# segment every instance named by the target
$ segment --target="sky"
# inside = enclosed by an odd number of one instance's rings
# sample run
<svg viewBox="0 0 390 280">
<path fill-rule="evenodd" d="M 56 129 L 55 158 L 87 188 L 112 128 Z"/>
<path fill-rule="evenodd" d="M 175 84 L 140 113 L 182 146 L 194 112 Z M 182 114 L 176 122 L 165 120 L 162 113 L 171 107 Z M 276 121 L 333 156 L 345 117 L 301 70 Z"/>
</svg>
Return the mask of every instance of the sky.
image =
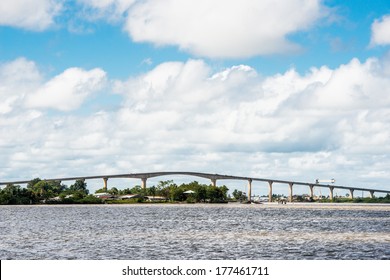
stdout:
<svg viewBox="0 0 390 280">
<path fill-rule="evenodd" d="M 311 0 L 212 0 L 1 0 L 0 8 L 0 181 L 25 180 L 37 177 L 46 178 L 162 171 L 187 171 L 313 182 L 317 179 L 335 179 L 338 185 L 374 188 L 390 190 L 390 21 L 390 2 L 386 0 L 365 1 Z M 99 188 L 104 182 L 89 182 L 91 190 Z M 130 187 L 123 181 L 114 182 L 116 187 Z M 235 186 L 244 187 L 248 183 L 226 182 Z M 196 178 L 178 178 L 184 181 L 203 180 Z M 260 193 L 265 186 L 254 186 Z M 157 178 L 156 181 L 174 178 Z"/>
</svg>

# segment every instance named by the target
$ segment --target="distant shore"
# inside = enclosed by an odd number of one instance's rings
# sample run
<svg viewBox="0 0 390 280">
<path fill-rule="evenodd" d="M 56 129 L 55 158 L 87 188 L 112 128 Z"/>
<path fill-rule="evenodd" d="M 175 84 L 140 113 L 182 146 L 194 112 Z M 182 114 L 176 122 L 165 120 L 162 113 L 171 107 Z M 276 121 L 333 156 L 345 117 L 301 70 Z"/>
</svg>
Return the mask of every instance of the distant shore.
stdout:
<svg viewBox="0 0 390 280">
<path fill-rule="evenodd" d="M 390 204 L 370 203 L 319 203 L 299 202 L 295 202 L 284 204 L 279 204 L 276 202 L 266 202 L 259 204 L 244 204 L 236 202 L 232 203 L 222 203 L 224 204 L 216 203 L 142 203 L 120 204 L 45 204 L 23 205 L 0 205 L 0 207 L 66 207 L 124 207 L 122 208 L 130 207 L 181 207 L 185 208 L 190 207 L 205 207 L 209 208 L 232 207 L 242 208 L 263 209 L 291 209 L 334 210 L 350 210 L 389 211 L 390 213 Z"/>
<path fill-rule="evenodd" d="M 330 203 L 332 202 L 326 203 L 319 203 L 293 202 L 285 204 L 279 204 L 275 202 L 266 202 L 258 206 L 261 206 L 277 208 L 295 208 L 328 209 L 363 209 L 368 210 L 366 209 L 379 210 L 386 210 L 390 211 L 390 204 L 384 203 Z"/>
</svg>

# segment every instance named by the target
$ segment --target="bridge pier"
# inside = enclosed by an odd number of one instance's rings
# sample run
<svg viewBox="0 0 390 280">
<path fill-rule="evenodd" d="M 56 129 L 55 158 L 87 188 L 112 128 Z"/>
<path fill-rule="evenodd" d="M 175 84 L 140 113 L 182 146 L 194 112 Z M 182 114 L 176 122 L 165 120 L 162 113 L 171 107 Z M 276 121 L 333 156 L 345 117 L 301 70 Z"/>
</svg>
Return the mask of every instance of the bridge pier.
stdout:
<svg viewBox="0 0 390 280">
<path fill-rule="evenodd" d="M 314 197 L 314 185 L 309 185 L 310 191 L 310 198 L 313 199 Z"/>
<path fill-rule="evenodd" d="M 333 193 L 334 187 L 329 187 L 330 193 L 330 200 L 333 201 Z"/>
<path fill-rule="evenodd" d="M 269 198 L 269 202 L 272 202 L 272 187 L 273 181 L 268 181 L 269 185 L 269 192 L 268 196 Z"/>
<path fill-rule="evenodd" d="M 141 183 L 141 187 L 142 189 L 146 189 L 147 183 L 146 185 L 147 178 L 145 177 L 140 179 L 142 180 Z"/>
<path fill-rule="evenodd" d="M 354 198 L 353 193 L 354 193 L 354 189 L 350 189 L 350 198 L 353 199 Z"/>
<path fill-rule="evenodd" d="M 106 192 L 107 190 L 107 184 L 108 178 L 106 177 L 104 178 L 103 179 L 104 184 L 103 188 Z"/>
<path fill-rule="evenodd" d="M 216 187 L 216 181 L 218 181 L 214 178 L 212 178 L 211 181 L 212 186 L 215 187 Z"/>
<path fill-rule="evenodd" d="M 374 191 L 373 191 L 368 192 L 370 193 L 370 198 L 374 198 Z"/>
<path fill-rule="evenodd" d="M 289 183 L 289 202 L 292 202 L 293 200 L 293 183 Z"/>
<path fill-rule="evenodd" d="M 252 182 L 252 179 L 249 179 L 248 182 L 248 199 L 249 203 L 251 200 L 251 196 L 252 184 L 251 186 Z"/>
</svg>

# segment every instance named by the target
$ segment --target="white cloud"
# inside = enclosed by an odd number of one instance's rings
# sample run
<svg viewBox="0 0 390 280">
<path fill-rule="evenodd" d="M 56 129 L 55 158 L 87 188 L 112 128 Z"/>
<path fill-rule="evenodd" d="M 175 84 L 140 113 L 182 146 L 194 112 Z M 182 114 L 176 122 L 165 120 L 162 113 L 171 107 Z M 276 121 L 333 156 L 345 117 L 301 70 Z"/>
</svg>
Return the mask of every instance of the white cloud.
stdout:
<svg viewBox="0 0 390 280">
<path fill-rule="evenodd" d="M 0 115 L 14 112 L 17 110 L 28 108 L 50 108 L 64 111 L 75 110 L 83 103 L 88 96 L 102 89 L 106 81 L 106 74 L 103 70 L 96 68 L 88 71 L 80 68 L 71 68 L 67 69 L 62 73 L 46 81 L 34 62 L 28 60 L 24 58 L 20 58 L 13 61 L 0 65 Z"/>
<path fill-rule="evenodd" d="M 288 1 L 272 0 L 255 1 L 251 0 L 236 1 L 216 0 L 212 1 L 202 0 L 197 1 L 187 0 L 80 0 L 76 1 L 81 5 L 81 11 L 78 11 L 78 17 L 84 20 L 94 21 L 104 19 L 110 22 L 125 22 L 124 28 L 135 42 L 148 42 L 158 46 L 177 46 L 182 50 L 198 56 L 217 58 L 237 58 L 299 51 L 302 47 L 287 38 L 292 34 L 310 29 L 321 19 L 330 16 L 330 9 L 323 5 L 321 0 L 292 0 Z M 79 32 L 84 29 L 80 22 L 74 23 L 70 22 L 70 29 Z"/>
<path fill-rule="evenodd" d="M 26 105 L 31 108 L 51 108 L 63 111 L 70 111 L 78 108 L 89 95 L 101 89 L 105 80 L 105 72 L 98 68 L 88 71 L 78 68 L 70 68 L 65 71 L 44 84 L 33 93 L 27 96 L 26 101 Z"/>
<path fill-rule="evenodd" d="M 56 0 L 36 0 L 32 1 L 18 0 L 13 0 L 9 1 L 0 1 L 0 25 L 12 26 L 13 27 L 24 28 L 29 30 L 40 31 L 46 29 L 54 24 L 54 18 L 58 15 L 61 10 L 62 6 L 62 1 Z"/>
<path fill-rule="evenodd" d="M 10 62 L 0 65 L 0 115 L 8 113 L 12 111 L 14 107 L 20 106 L 23 102 L 23 100 L 28 93 L 38 87 L 42 79 L 41 75 L 34 62 L 26 60 L 25 58 L 20 58 Z"/>
<path fill-rule="evenodd" d="M 0 120 L 0 152 L 8 168 L 1 171 L 5 177 L 20 177 L 21 170 L 30 172 L 25 177 L 42 176 L 40 177 L 168 170 L 184 170 L 311 181 L 317 178 L 335 178 L 339 184 L 362 186 L 380 186 L 386 182 L 390 163 L 390 94 L 389 61 L 372 58 L 364 62 L 355 59 L 334 69 L 326 67 L 313 68 L 303 75 L 292 69 L 287 72 L 265 77 L 249 66 L 243 65 L 233 66 L 216 72 L 202 60 L 190 60 L 186 62 L 169 62 L 161 64 L 145 74 L 131 77 L 125 81 L 115 81 L 115 92 L 122 96 L 123 102 L 116 111 L 107 110 L 78 115 L 63 114 L 53 115 L 23 107 L 23 102 L 16 103 L 20 108 L 2 116 Z M 65 87 L 65 95 L 75 97 L 75 83 L 63 81 L 77 72 L 77 77 L 81 77 L 83 88 L 94 89 L 104 75 L 98 70 L 89 71 L 69 69 L 46 82 L 39 82 L 35 92 L 44 89 L 46 106 L 62 109 L 58 103 L 53 101 L 46 89 Z M 31 62 L 22 60 L 17 63 L 28 65 L 36 71 L 36 66 Z M 3 72 L 13 62 L 0 67 Z M 38 71 L 37 77 L 32 76 L 31 81 L 39 80 L 40 76 Z M 1 79 L 8 81 L 2 73 Z M 372 174 L 383 174 L 377 178 Z"/>
<path fill-rule="evenodd" d="M 390 15 L 385 15 L 380 20 L 376 19 L 372 25 L 371 28 L 372 33 L 371 37 L 371 41 L 370 45 L 372 46 L 379 45 L 386 45 L 390 44 Z"/>
<path fill-rule="evenodd" d="M 310 28 L 317 20 L 325 16 L 326 10 L 319 0 L 302 0 L 280 1 L 271 0 L 261 1 L 246 0 L 242 1 L 227 1 L 223 0 L 211 1 L 204 0 L 196 1 L 170 0 L 163 1 L 157 0 L 138 1 L 129 11 L 125 28 L 136 42 L 150 42 L 156 45 L 174 45 L 195 55 L 211 57 L 246 57 L 297 50 L 299 46 L 285 38 L 290 34 Z"/>
<path fill-rule="evenodd" d="M 320 151 L 337 149 L 341 146 L 348 148 L 349 130 L 344 125 L 344 120 L 354 130 L 359 131 L 359 135 L 352 134 L 354 138 L 354 150 L 366 150 L 364 138 L 376 136 L 381 145 L 381 149 L 390 148 L 384 141 L 388 137 L 382 132 L 387 124 L 383 123 L 373 130 L 360 127 L 367 119 L 357 117 L 358 112 L 370 112 L 381 108 L 386 111 L 390 104 L 390 93 L 383 89 L 390 88 L 390 79 L 383 75 L 381 63 L 375 59 L 370 59 L 363 63 L 355 60 L 334 70 L 324 67 L 312 70 L 303 76 L 292 70 L 285 73 L 265 78 L 259 77 L 253 69 L 244 66 L 231 68 L 215 74 L 201 61 L 190 60 L 186 63 L 164 63 L 147 74 L 120 85 L 126 96 L 126 107 L 120 113 L 126 114 L 124 118 L 141 130 L 144 126 L 146 130 L 180 132 L 184 130 L 189 136 L 202 135 L 206 133 L 212 137 L 208 140 L 209 148 L 254 150 L 268 152 Z M 147 124 L 138 122 L 140 115 Z M 186 73 L 199 73 L 196 75 L 186 75 Z M 194 141 L 193 145 L 204 144 Z M 361 135 L 363 140 L 356 143 Z M 185 130 L 191 127 L 191 132 Z"/>
</svg>

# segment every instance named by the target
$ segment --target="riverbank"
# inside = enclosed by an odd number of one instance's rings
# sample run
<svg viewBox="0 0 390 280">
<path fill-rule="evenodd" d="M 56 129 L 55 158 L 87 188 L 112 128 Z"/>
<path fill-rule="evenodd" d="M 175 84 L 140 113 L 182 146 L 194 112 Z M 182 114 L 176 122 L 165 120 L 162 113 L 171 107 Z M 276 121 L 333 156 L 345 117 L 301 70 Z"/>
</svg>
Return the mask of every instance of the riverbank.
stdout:
<svg viewBox="0 0 390 280">
<path fill-rule="evenodd" d="M 324 203 L 313 203 L 299 202 L 295 202 L 284 204 L 279 204 L 276 202 L 266 202 L 259 205 L 264 207 L 271 208 L 296 208 L 319 209 L 327 209 L 344 210 L 342 209 L 349 210 L 356 210 L 360 209 L 369 210 L 379 210 L 390 211 L 390 204 L 386 203 L 330 203 L 332 202 Z"/>
</svg>

